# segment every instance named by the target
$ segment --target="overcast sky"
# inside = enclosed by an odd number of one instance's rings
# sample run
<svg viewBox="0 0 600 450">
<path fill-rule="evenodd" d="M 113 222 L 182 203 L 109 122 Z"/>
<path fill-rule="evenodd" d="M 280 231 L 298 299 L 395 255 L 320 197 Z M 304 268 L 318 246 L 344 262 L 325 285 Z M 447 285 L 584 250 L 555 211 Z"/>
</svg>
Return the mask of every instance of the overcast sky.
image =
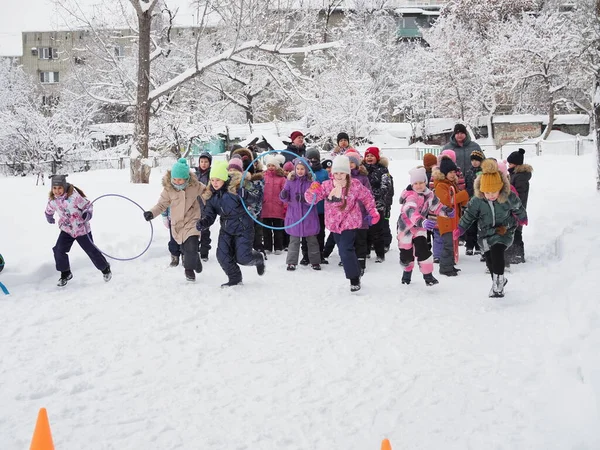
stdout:
<svg viewBox="0 0 600 450">
<path fill-rule="evenodd" d="M 0 56 L 4 55 L 13 56 L 21 53 L 21 40 L 20 33 L 24 31 L 49 31 L 64 27 L 64 23 L 58 12 L 53 0 L 0 0 Z M 189 6 L 190 0 L 166 0 L 169 7 L 180 7 L 177 23 L 188 25 L 193 24 L 193 10 Z M 110 2 L 115 0 L 76 0 L 81 4 L 88 6 L 93 5 L 101 6 L 105 2 Z"/>
</svg>

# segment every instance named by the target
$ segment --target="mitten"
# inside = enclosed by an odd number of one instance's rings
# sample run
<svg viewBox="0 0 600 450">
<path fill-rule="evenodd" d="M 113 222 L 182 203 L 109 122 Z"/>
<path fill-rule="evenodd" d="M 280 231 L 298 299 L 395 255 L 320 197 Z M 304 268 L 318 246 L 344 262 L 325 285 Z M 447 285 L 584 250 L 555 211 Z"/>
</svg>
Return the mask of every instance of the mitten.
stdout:
<svg viewBox="0 0 600 450">
<path fill-rule="evenodd" d="M 454 218 L 455 216 L 455 210 L 453 209 L 447 209 L 445 212 L 446 216 L 449 218 Z"/>
<path fill-rule="evenodd" d="M 462 227 L 458 226 L 454 231 L 453 229 L 453 238 L 454 240 L 458 240 L 462 234 L 463 235 L 465 232 L 465 231 Z"/>
<path fill-rule="evenodd" d="M 507 229 L 504 225 L 496 227 L 496 234 L 501 235 L 499 236 L 504 236 L 506 234 L 507 230 Z"/>
<path fill-rule="evenodd" d="M 304 198 L 301 193 L 296 193 L 295 196 L 295 200 L 299 202 L 305 202 Z"/>
<path fill-rule="evenodd" d="M 151 221 L 154 217 L 152 212 L 150 211 L 145 211 L 143 214 L 145 220 L 147 221 Z"/>
<path fill-rule="evenodd" d="M 54 219 L 53 215 L 45 214 L 47 222 L 50 224 L 54 224 L 55 223 L 55 219 Z"/>
<path fill-rule="evenodd" d="M 527 226 L 528 224 L 528 219 L 523 219 L 525 220 L 518 220 L 518 225 L 521 226 Z"/>
<path fill-rule="evenodd" d="M 92 212 L 87 210 L 82 213 L 82 219 L 86 222 L 88 222 L 92 217 Z"/>
<path fill-rule="evenodd" d="M 315 181 L 315 182 L 312 183 L 309 189 L 309 190 L 313 192 L 319 190 L 321 187 L 320 183 Z"/>
<path fill-rule="evenodd" d="M 423 226 L 426 230 L 430 231 L 433 231 L 437 225 L 435 221 L 428 219 L 427 219 L 423 222 Z"/>
<path fill-rule="evenodd" d="M 207 220 L 205 218 L 197 220 L 196 229 L 199 231 L 204 231 L 208 229 L 209 228 Z"/>
<path fill-rule="evenodd" d="M 380 219 L 380 216 L 377 210 L 372 210 L 366 217 L 367 222 L 369 226 L 370 226 L 374 225 L 378 223 Z"/>
<path fill-rule="evenodd" d="M 289 191 L 284 189 L 284 190 L 281 191 L 280 196 L 281 199 L 289 199 Z"/>
</svg>

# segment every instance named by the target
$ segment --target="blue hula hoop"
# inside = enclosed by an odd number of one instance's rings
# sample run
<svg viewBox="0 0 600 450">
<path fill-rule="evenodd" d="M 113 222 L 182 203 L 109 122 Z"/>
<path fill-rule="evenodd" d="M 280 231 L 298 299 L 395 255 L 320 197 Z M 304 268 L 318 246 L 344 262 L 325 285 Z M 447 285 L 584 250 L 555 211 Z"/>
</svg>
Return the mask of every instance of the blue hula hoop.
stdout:
<svg viewBox="0 0 600 450">
<path fill-rule="evenodd" d="M 10 294 L 8 290 L 4 284 L 0 282 L 0 289 L 5 295 L 9 295 Z"/>
<path fill-rule="evenodd" d="M 266 225 L 256 218 L 254 216 L 248 209 L 244 200 L 241 196 L 240 198 L 242 205 L 247 214 L 253 221 L 266 228 L 274 230 L 284 230 L 296 226 L 306 219 L 309 214 L 316 203 L 316 194 L 313 194 L 313 198 L 309 208 L 302 218 L 292 224 L 281 227 L 277 227 Z M 269 154 L 276 153 L 278 154 L 283 153 L 287 153 L 295 156 L 296 158 L 301 159 L 312 175 L 314 180 L 316 181 L 316 176 L 307 160 L 288 150 L 272 150 L 267 152 L 263 152 L 252 161 L 242 175 L 242 183 L 246 180 L 246 176 L 251 166 L 261 158 Z"/>
<path fill-rule="evenodd" d="M 87 236 L 90 242 L 93 246 L 105 256 L 114 260 L 121 261 L 130 261 L 138 258 L 142 256 L 149 248 L 152 242 L 153 236 L 153 227 L 152 222 L 148 222 L 150 226 L 151 233 L 149 242 L 143 251 L 139 254 L 133 257 L 129 258 L 120 258 L 112 256 L 104 252 L 99 248 L 95 244 L 90 237 L 89 232 Z M 138 207 L 143 211 L 145 211 L 143 207 L 133 200 L 125 196 L 118 194 L 105 194 L 98 197 L 91 202 L 92 205 L 98 200 L 104 197 L 117 197 L 125 199 L 136 205 Z"/>
</svg>

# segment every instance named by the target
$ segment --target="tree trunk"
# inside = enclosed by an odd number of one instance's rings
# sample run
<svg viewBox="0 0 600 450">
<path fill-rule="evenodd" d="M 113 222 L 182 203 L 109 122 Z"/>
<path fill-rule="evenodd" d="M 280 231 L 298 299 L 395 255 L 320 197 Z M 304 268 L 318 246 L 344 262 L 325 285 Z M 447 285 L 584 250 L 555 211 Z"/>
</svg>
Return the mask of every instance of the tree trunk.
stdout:
<svg viewBox="0 0 600 450">
<path fill-rule="evenodd" d="M 600 73 L 597 73 L 596 76 L 594 93 L 593 102 L 593 124 L 595 133 L 596 143 L 595 141 L 596 149 L 596 156 L 597 172 L 596 176 L 597 180 L 597 190 L 600 191 Z"/>
<path fill-rule="evenodd" d="M 555 108 L 553 100 L 552 102 L 551 100 L 550 105 L 548 117 L 548 123 L 546 128 L 542 136 L 541 140 L 546 140 L 552 130 L 554 124 L 555 116 Z"/>
<path fill-rule="evenodd" d="M 246 118 L 246 122 L 252 124 L 254 123 L 254 115 L 252 102 L 254 97 L 248 94 L 246 96 L 246 105 L 245 110 Z"/>
<path fill-rule="evenodd" d="M 150 36 L 152 17 L 152 7 L 144 12 L 138 11 L 139 40 L 138 59 L 136 112 L 134 134 L 134 141 L 135 151 L 132 151 L 130 165 L 130 179 L 132 183 L 149 183 L 151 168 L 148 164 L 149 132 L 150 108 L 149 94 L 150 90 Z"/>
</svg>

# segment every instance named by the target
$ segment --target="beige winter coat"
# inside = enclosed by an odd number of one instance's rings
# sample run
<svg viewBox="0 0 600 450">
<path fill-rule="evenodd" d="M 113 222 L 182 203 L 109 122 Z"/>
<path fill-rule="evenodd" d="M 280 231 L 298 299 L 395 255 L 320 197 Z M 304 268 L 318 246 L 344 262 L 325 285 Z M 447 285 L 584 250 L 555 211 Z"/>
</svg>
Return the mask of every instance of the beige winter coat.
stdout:
<svg viewBox="0 0 600 450">
<path fill-rule="evenodd" d="M 161 182 L 164 188 L 157 203 L 151 210 L 155 218 L 170 207 L 170 212 L 171 230 L 173 237 L 178 244 L 183 244 L 188 237 L 201 234 L 196 228 L 196 224 L 201 215 L 198 197 L 204 193 L 206 186 L 198 181 L 195 175 L 191 172 L 188 186 L 184 190 L 179 191 L 174 188 L 171 183 L 171 171 L 167 171 Z"/>
</svg>

